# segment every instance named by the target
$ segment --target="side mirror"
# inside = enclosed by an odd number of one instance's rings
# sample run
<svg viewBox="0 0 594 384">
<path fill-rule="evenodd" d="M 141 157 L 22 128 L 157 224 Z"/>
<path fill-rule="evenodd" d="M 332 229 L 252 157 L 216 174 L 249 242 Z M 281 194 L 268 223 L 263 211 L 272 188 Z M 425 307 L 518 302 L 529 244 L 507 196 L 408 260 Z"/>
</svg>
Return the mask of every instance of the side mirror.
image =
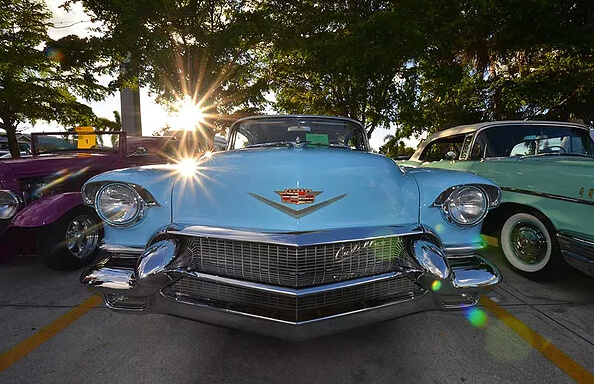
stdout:
<svg viewBox="0 0 594 384">
<path fill-rule="evenodd" d="M 457 157 L 457 153 L 454 151 L 448 151 L 445 155 L 444 159 L 447 160 L 455 160 Z"/>
</svg>

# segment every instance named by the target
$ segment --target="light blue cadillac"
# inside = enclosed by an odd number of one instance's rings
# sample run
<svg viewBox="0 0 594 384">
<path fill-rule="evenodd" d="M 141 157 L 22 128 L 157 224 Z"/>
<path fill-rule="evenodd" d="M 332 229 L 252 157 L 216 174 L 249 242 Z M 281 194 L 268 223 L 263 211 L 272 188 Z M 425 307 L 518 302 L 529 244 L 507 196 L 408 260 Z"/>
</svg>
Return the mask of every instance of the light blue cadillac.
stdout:
<svg viewBox="0 0 594 384">
<path fill-rule="evenodd" d="M 479 228 L 488 210 L 499 205 L 500 191 L 490 180 L 474 175 L 443 170 L 415 169 L 404 172 L 390 158 L 370 153 L 367 137 L 361 123 L 347 118 L 312 116 L 259 116 L 239 120 L 230 127 L 228 150 L 175 165 L 143 166 L 104 173 L 89 180 L 83 187 L 84 202 L 94 208 L 106 224 L 101 260 L 83 273 L 80 282 L 103 294 L 106 305 L 116 311 L 172 314 L 212 324 L 293 340 L 309 339 L 425 310 L 467 307 L 476 304 L 481 292 L 502 280 L 497 268 L 475 253 L 482 245 Z"/>
</svg>

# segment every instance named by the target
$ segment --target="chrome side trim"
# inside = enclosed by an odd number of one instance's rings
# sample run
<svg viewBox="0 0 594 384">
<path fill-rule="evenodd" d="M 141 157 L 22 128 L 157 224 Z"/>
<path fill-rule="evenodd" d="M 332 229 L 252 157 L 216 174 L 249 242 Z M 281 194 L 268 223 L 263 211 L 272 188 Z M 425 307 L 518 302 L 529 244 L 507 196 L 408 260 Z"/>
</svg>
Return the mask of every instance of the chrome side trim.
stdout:
<svg viewBox="0 0 594 384">
<path fill-rule="evenodd" d="M 239 241 L 267 243 L 272 244 L 290 246 L 304 246 L 336 243 L 348 241 L 357 241 L 370 240 L 393 236 L 403 236 L 418 235 L 426 233 L 423 227 L 415 224 L 400 226 L 350 228 L 316 231 L 294 232 L 270 232 L 252 231 L 240 229 L 223 228 L 203 226 L 182 226 L 174 224 L 166 231 L 168 234 L 201 237 L 209 237 Z"/>
<path fill-rule="evenodd" d="M 327 292 L 385 280 L 411 275 L 414 280 L 420 272 L 413 271 L 407 272 L 393 272 L 340 282 L 305 288 L 296 289 L 292 288 L 271 285 L 243 280 L 239 280 L 192 271 L 178 269 L 169 271 L 171 275 L 175 277 L 188 276 L 201 280 L 243 288 L 258 290 L 293 297 L 300 297 L 323 292 Z"/>
<path fill-rule="evenodd" d="M 504 191 L 525 194 L 554 199 L 563 201 L 572 202 L 580 204 L 590 205 L 594 205 L 594 201 L 587 200 L 574 198 L 560 195 L 552 194 L 541 192 L 521 189 L 509 187 L 500 187 L 500 189 Z"/>
<path fill-rule="evenodd" d="M 594 277 L 594 241 L 584 239 L 568 233 L 557 233 L 557 237 L 560 245 L 562 254 L 567 263 L 576 269 L 587 275 Z"/>
<path fill-rule="evenodd" d="M 99 247 L 101 251 L 103 251 L 112 254 L 136 254 L 141 255 L 144 250 L 144 248 L 136 247 L 129 247 L 116 245 L 104 244 Z"/>
<path fill-rule="evenodd" d="M 592 249 L 594 253 L 594 241 L 589 240 L 578 237 L 577 236 L 566 233 L 561 232 L 557 234 L 558 239 L 562 241 L 573 242 L 578 244 L 587 248 L 592 248 Z"/>
<path fill-rule="evenodd" d="M 452 246 L 444 247 L 443 250 L 447 257 L 464 257 L 475 254 L 476 251 L 484 248 L 484 245 L 480 243 L 476 243 L 471 245 L 457 246 Z"/>
</svg>

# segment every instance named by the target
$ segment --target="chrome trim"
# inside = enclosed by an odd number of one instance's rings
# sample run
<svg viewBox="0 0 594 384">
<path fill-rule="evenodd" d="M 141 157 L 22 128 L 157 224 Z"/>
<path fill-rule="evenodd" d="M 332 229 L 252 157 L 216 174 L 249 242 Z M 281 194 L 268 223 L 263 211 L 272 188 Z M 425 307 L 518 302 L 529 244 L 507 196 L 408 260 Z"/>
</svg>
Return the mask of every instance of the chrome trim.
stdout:
<svg viewBox="0 0 594 384">
<path fill-rule="evenodd" d="M 559 242 L 564 259 L 574 268 L 589 276 L 594 277 L 594 241 L 584 239 L 568 233 L 557 233 L 557 238 Z"/>
<path fill-rule="evenodd" d="M 369 283 L 373 283 L 409 275 L 416 275 L 421 273 L 413 270 L 404 272 L 393 272 L 334 283 L 305 288 L 292 288 L 276 286 L 255 282 L 235 279 L 212 275 L 194 271 L 187 271 L 180 269 L 176 269 L 168 271 L 172 276 L 176 277 L 188 276 L 200 280 L 243 288 L 258 290 L 291 297 L 300 297 L 325 292 L 343 289 Z"/>
<path fill-rule="evenodd" d="M 98 248 L 102 251 L 112 254 L 137 254 L 139 255 L 143 253 L 144 249 L 145 248 L 137 247 L 131 247 L 115 245 L 105 244 L 103 244 Z"/>
<path fill-rule="evenodd" d="M 440 279 L 448 279 L 450 272 L 447 259 L 445 255 L 438 245 L 423 239 L 413 240 L 411 245 L 412 255 L 423 269 L 427 273 Z"/>
<path fill-rule="evenodd" d="M 146 312 L 165 313 L 201 322 L 249 332 L 279 339 L 294 341 L 303 341 L 349 330 L 355 328 L 390 320 L 416 313 L 441 308 L 440 304 L 430 295 L 425 293 L 415 297 L 408 298 L 376 306 L 316 319 L 298 322 L 292 322 L 264 317 L 206 305 L 178 299 L 171 299 L 162 294 L 151 298 Z"/>
<path fill-rule="evenodd" d="M 146 279 L 135 279 L 133 270 L 124 271 L 101 267 L 101 263 L 81 275 L 81 282 L 97 291 L 102 291 L 109 294 L 104 300 L 119 300 L 118 303 L 108 303 L 111 308 L 126 313 L 162 313 L 180 316 L 198 321 L 289 340 L 306 340 L 408 315 L 420 311 L 466 307 L 475 304 L 484 289 L 498 283 L 501 279 L 499 272 L 491 264 L 476 256 L 455 260 L 452 264 L 450 278 L 441 281 L 440 287 L 435 288 L 436 276 L 414 272 L 403 271 L 362 279 L 355 281 L 299 290 L 300 295 L 324 289 L 338 289 L 348 284 L 363 284 L 372 280 L 389 279 L 409 273 L 418 276 L 417 281 L 426 289 L 384 304 L 331 315 L 310 320 L 292 322 L 213 306 L 181 297 L 170 297 L 162 291 L 177 278 L 180 274 L 198 276 L 223 283 L 229 283 L 228 279 L 185 271 L 168 271 L 166 266 L 159 266 L 163 272 L 158 272 L 154 275 L 148 274 Z M 273 289 L 277 292 L 283 288 L 233 281 L 232 283 L 247 286 L 252 289 Z M 288 289 L 283 294 L 297 294 L 294 290 Z M 162 279 L 159 287 L 154 286 L 158 279 Z"/>
<path fill-rule="evenodd" d="M 88 206 L 96 206 L 95 201 L 99 191 L 107 184 L 123 184 L 128 186 L 135 190 L 138 194 L 143 200 L 148 207 L 154 206 L 159 207 L 161 206 L 158 202 L 150 192 L 140 185 L 133 183 L 122 182 L 116 181 L 98 181 L 84 184 L 81 191 L 82 196 L 84 204 Z"/>
<path fill-rule="evenodd" d="M 0 220 L 9 220 L 13 218 L 24 206 L 24 201 L 22 197 L 10 190 L 5 189 L 1 189 L 0 192 L 3 192 L 11 196 L 16 202 L 17 209 L 16 210 L 14 214 L 9 217 L 3 218 Z"/>
<path fill-rule="evenodd" d="M 450 260 L 453 278 L 452 285 L 455 289 L 481 289 L 500 283 L 502 280 L 502 276 L 499 270 L 492 264 L 480 256 L 475 255 L 465 260 L 464 259 Z"/>
<path fill-rule="evenodd" d="M 359 241 L 370 240 L 393 236 L 401 236 L 418 235 L 426 233 L 425 229 L 417 224 L 398 226 L 366 227 L 336 229 L 316 231 L 294 232 L 269 232 L 253 231 L 242 229 L 223 228 L 206 226 L 184 226 L 173 224 L 165 233 L 176 235 L 182 235 L 198 237 L 210 237 L 231 240 L 266 243 L 279 245 L 292 246 L 305 246 L 323 244 L 329 244 L 350 241 Z"/>
<path fill-rule="evenodd" d="M 554 199 L 564 201 L 577 203 L 579 204 L 594 205 L 594 201 L 587 200 L 574 198 L 565 196 L 546 193 L 521 189 L 509 187 L 500 187 L 500 189 L 504 191 L 525 194 Z"/>
<path fill-rule="evenodd" d="M 478 184 L 464 184 L 460 185 L 454 186 L 447 189 L 439 195 L 431 206 L 434 207 L 438 207 L 444 219 L 449 223 L 462 228 L 472 227 L 481 223 L 484 219 L 492 206 L 488 192 Z M 452 194 L 456 191 L 463 188 L 471 188 L 479 191 L 483 196 L 486 203 L 485 209 L 481 215 L 475 221 L 468 223 L 459 222 L 452 217 L 447 204 Z M 498 202 L 495 206 L 499 205 Z"/>
<path fill-rule="evenodd" d="M 303 217 L 310 214 L 335 202 L 343 198 L 348 194 L 343 194 L 319 203 L 312 205 L 300 210 L 296 210 L 279 203 L 273 201 L 253 193 L 248 192 L 249 195 L 266 204 L 296 219 Z"/>
<path fill-rule="evenodd" d="M 440 207 L 444 203 L 454 190 L 463 187 L 475 187 L 481 189 L 483 193 L 487 196 L 489 208 L 493 208 L 499 206 L 501 202 L 501 193 L 500 188 L 494 185 L 484 184 L 462 184 L 450 187 L 445 190 L 437 197 L 432 206 L 436 207 Z"/>
<path fill-rule="evenodd" d="M 118 227 L 128 227 L 138 222 L 143 218 L 146 211 L 148 207 L 146 203 L 135 188 L 131 185 L 123 182 L 108 182 L 99 188 L 99 189 L 95 196 L 95 203 L 94 201 L 95 210 L 102 221 L 111 226 Z M 111 186 L 115 186 L 116 185 L 123 186 L 129 189 L 135 195 L 134 199 L 139 206 L 138 211 L 134 217 L 126 222 L 116 223 L 108 219 L 104 214 L 99 207 L 98 201 L 102 192 Z"/>
<path fill-rule="evenodd" d="M 557 233 L 557 237 L 561 240 L 564 240 L 574 242 L 586 247 L 590 248 L 590 246 L 593 250 L 594 253 L 594 241 L 589 240 L 577 237 L 577 236 L 566 233 L 560 232 L 561 233 Z"/>
<path fill-rule="evenodd" d="M 478 250 L 484 248 L 484 244 L 480 243 L 475 244 L 466 246 L 467 245 L 461 246 L 452 246 L 444 247 L 443 250 L 447 257 L 463 257 L 474 254 Z"/>
<path fill-rule="evenodd" d="M 90 287 L 97 288 L 101 291 L 106 290 L 110 292 L 116 291 L 121 293 L 131 291 L 136 285 L 136 280 L 134 277 L 134 271 L 130 269 L 124 269 L 105 267 L 110 258 L 104 258 L 96 264 L 89 267 L 84 271 L 80 278 L 80 282 L 84 285 Z"/>
</svg>

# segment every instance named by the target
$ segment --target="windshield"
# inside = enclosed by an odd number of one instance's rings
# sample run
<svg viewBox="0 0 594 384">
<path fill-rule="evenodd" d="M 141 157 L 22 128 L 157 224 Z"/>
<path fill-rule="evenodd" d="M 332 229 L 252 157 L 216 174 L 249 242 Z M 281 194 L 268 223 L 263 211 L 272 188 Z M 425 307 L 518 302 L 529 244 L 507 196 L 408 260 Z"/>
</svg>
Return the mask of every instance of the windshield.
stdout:
<svg viewBox="0 0 594 384">
<path fill-rule="evenodd" d="M 361 125 L 349 120 L 337 118 L 281 116 L 247 119 L 232 125 L 229 143 L 229 149 L 236 149 L 265 146 L 284 146 L 292 143 L 316 147 L 341 148 L 362 151 L 368 151 L 368 147 L 365 132 Z"/>
<path fill-rule="evenodd" d="M 120 133 L 85 133 L 65 132 L 63 133 L 46 133 L 32 134 L 32 140 L 34 144 L 35 154 L 43 154 L 56 153 L 70 151 L 97 152 L 119 152 Z"/>
<path fill-rule="evenodd" d="M 528 156 L 541 155 L 569 155 L 592 156 L 594 152 L 593 143 L 587 130 L 568 126 L 526 125 L 510 125 L 508 126 L 491 128 L 480 133 L 474 145 L 473 152 L 476 156 L 484 154 L 488 157 Z"/>
</svg>

